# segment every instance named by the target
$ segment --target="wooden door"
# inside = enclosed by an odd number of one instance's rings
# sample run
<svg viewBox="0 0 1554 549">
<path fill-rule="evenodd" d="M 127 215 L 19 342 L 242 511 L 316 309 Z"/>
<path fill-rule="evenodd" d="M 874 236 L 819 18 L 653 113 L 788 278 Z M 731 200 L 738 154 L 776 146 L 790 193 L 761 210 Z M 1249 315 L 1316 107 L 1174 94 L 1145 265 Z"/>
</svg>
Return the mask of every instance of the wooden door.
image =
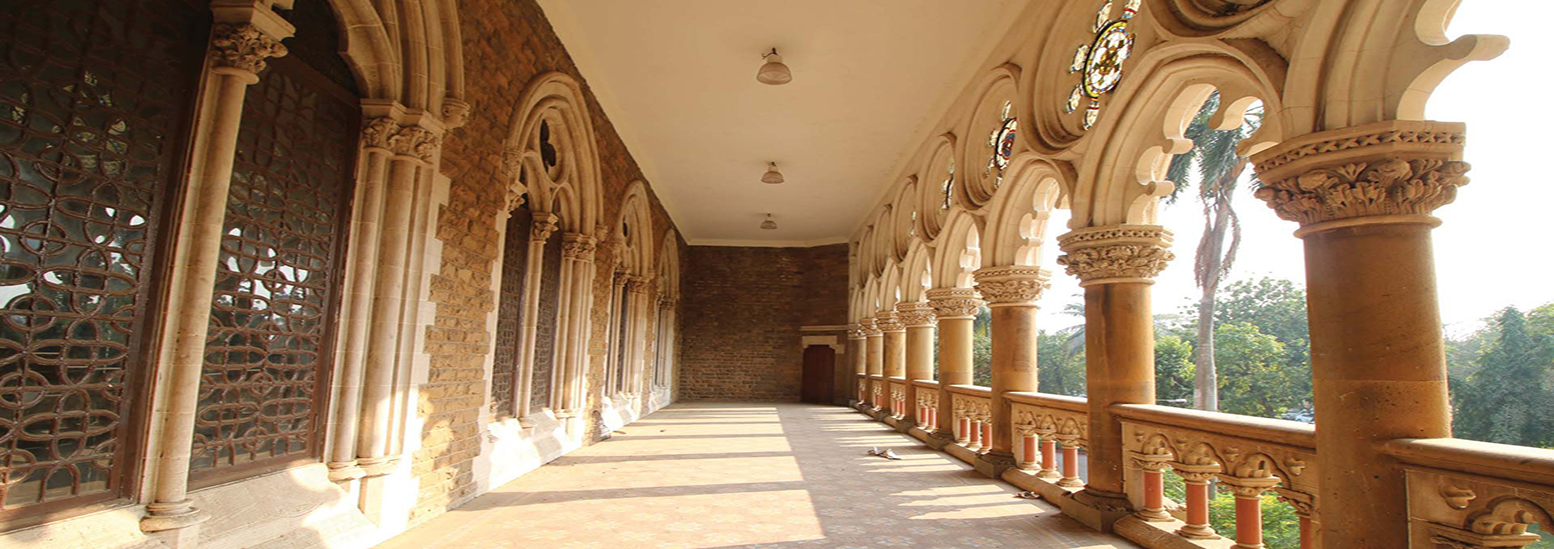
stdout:
<svg viewBox="0 0 1554 549">
<path fill-rule="evenodd" d="M 804 351 L 802 374 L 801 398 L 805 402 L 827 404 L 831 403 L 832 388 L 835 370 L 835 350 L 825 345 L 814 345 L 807 347 Z"/>
</svg>

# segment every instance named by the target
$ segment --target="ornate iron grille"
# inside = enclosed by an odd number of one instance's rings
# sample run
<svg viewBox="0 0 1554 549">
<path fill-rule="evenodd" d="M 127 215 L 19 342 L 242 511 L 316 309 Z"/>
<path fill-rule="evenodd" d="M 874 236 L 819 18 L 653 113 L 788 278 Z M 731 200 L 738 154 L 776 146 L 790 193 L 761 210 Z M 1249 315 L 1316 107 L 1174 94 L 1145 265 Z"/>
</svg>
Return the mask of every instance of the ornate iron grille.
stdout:
<svg viewBox="0 0 1554 549">
<path fill-rule="evenodd" d="M 324 411 L 325 381 L 331 362 L 340 261 L 359 120 L 356 106 L 297 61 L 281 59 L 247 92 L 232 183 L 229 194 L 197 412 L 191 469 L 198 480 L 209 480 L 231 467 L 276 465 L 318 455 L 319 415 Z"/>
<path fill-rule="evenodd" d="M 182 149 L 181 134 L 207 34 L 202 14 L 151 0 L 61 0 L 0 3 L 0 309 L 0 529 L 19 523 L 10 520 L 123 496 L 126 472 L 133 468 L 137 445 L 133 439 L 141 409 L 150 320 L 156 318 L 154 276 L 162 219 Z"/>
<path fill-rule="evenodd" d="M 500 414 L 511 414 L 514 410 L 514 390 L 513 381 L 517 371 L 520 350 L 522 318 L 524 303 L 523 297 L 532 219 L 532 214 L 527 207 L 520 207 L 512 211 L 507 224 L 504 244 L 497 326 L 492 377 L 493 412 Z"/>
<path fill-rule="evenodd" d="M 561 231 L 554 231 L 544 245 L 536 335 L 532 385 L 531 412 L 537 412 L 550 405 L 553 372 L 556 362 L 556 342 L 557 338 L 562 254 Z"/>
</svg>

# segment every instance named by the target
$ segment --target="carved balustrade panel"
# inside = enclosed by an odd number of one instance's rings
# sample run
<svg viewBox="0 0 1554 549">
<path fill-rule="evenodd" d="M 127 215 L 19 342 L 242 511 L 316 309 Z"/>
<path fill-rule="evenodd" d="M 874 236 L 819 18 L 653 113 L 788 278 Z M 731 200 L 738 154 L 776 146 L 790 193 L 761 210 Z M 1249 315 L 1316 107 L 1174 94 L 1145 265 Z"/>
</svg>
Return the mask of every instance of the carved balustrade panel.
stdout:
<svg viewBox="0 0 1554 549">
<path fill-rule="evenodd" d="M 1065 444 L 1081 448 L 1089 448 L 1088 413 L 1078 411 L 1019 402 L 1012 402 L 1012 420 L 1015 431 L 1024 436 L 1050 437 Z"/>
<path fill-rule="evenodd" d="M 1554 532 L 1554 463 L 1554 450 L 1530 448 L 1452 439 L 1422 439 L 1387 442 L 1385 450 L 1402 460 L 1408 483 L 1411 547 L 1518 547 L 1539 541 L 1538 534 L 1528 532 L 1529 525 L 1536 524 L 1546 533 Z"/>
</svg>

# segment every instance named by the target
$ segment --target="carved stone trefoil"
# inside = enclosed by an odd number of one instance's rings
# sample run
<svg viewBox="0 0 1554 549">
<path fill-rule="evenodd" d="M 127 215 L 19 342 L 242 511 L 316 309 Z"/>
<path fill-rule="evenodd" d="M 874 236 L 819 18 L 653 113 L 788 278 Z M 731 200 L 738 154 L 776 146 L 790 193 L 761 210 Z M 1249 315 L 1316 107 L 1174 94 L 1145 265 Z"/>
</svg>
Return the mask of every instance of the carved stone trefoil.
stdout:
<svg viewBox="0 0 1554 549">
<path fill-rule="evenodd" d="M 1150 283 L 1176 257 L 1169 249 L 1172 242 L 1172 233 L 1163 227 L 1151 225 L 1115 225 L 1079 229 L 1058 237 L 1060 247 L 1065 253 L 1057 259 L 1057 263 L 1065 267 L 1066 272 L 1081 279 L 1081 286 L 1111 283 Z"/>
<path fill-rule="evenodd" d="M 1467 183 L 1468 163 L 1460 161 L 1463 143 L 1463 124 L 1395 120 L 1318 133 L 1289 141 L 1252 158 L 1264 186 L 1253 194 L 1267 203 L 1281 218 L 1302 224 L 1302 234 L 1334 225 L 1322 225 L 1333 222 L 1351 224 L 1363 217 L 1369 222 L 1408 221 L 1433 223 L 1434 210 L 1455 200 L 1457 189 Z"/>
<path fill-rule="evenodd" d="M 240 24 L 215 24 L 210 41 L 214 67 L 240 70 L 256 76 L 267 67 L 266 58 L 279 57 L 287 55 L 289 49 L 277 39 L 264 32 L 250 22 Z"/>
<path fill-rule="evenodd" d="M 1005 266 L 985 268 L 975 271 L 976 289 L 984 298 L 990 306 L 1033 305 L 1038 301 L 1044 291 L 1049 287 L 1050 272 L 1043 268 L 1026 266 Z"/>
</svg>

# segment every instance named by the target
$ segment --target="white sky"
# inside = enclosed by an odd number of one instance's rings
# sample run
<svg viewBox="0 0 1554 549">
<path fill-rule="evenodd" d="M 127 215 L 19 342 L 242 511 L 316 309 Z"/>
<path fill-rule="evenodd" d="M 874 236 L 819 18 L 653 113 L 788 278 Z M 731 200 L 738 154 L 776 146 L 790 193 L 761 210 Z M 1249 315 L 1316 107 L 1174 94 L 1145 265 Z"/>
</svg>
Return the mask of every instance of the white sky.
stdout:
<svg viewBox="0 0 1554 549">
<path fill-rule="evenodd" d="M 1554 125 L 1554 112 L 1544 104 L 1554 85 L 1554 35 L 1536 14 L 1547 0 L 1464 0 L 1449 28 L 1452 38 L 1465 34 L 1498 34 L 1511 37 L 1511 49 L 1492 61 L 1471 63 L 1454 72 L 1436 91 L 1427 106 L 1428 119 L 1465 122 L 1469 127 L 1465 158 L 1472 166 L 1469 184 L 1461 189 L 1456 202 L 1435 212 L 1445 224 L 1434 231 L 1436 264 L 1443 320 L 1454 334 L 1478 328 L 1481 319 L 1508 305 L 1528 309 L 1554 300 L 1554 263 L 1547 241 L 1539 236 L 1548 230 L 1544 220 L 1554 199 L 1547 134 Z M 1291 279 L 1304 286 L 1304 260 L 1300 241 L 1292 236 L 1297 224 L 1279 219 L 1244 186 L 1237 194 L 1235 207 L 1243 223 L 1244 239 L 1229 282 L 1267 276 Z M 1192 276 L 1192 256 L 1202 232 L 1203 218 L 1195 194 L 1187 194 L 1174 205 L 1162 205 L 1160 222 L 1174 231 L 1176 259 L 1157 280 L 1153 299 L 1155 313 L 1177 313 L 1199 295 Z M 1061 272 L 1052 249 L 1042 262 L 1055 273 L 1052 286 L 1044 300 L 1039 325 L 1050 330 L 1077 324 L 1079 319 L 1061 314 L 1064 304 L 1083 300 L 1076 279 Z M 1056 211 L 1048 228 L 1058 234 L 1067 229 L 1068 211 Z"/>
</svg>

